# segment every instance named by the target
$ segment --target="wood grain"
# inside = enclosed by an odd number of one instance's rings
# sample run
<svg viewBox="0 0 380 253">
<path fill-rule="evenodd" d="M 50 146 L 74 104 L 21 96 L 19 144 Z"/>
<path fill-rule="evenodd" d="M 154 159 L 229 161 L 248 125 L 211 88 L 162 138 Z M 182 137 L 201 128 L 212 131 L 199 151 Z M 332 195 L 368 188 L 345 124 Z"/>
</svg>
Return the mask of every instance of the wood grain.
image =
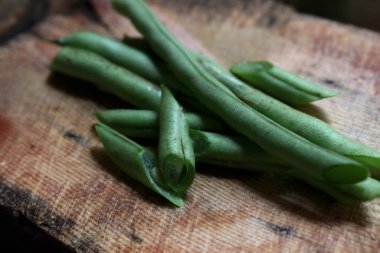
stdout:
<svg viewBox="0 0 380 253">
<path fill-rule="evenodd" d="M 217 167 L 199 166 L 195 182 L 186 196 L 186 207 L 174 208 L 162 198 L 121 174 L 104 153 L 92 129 L 95 111 L 102 108 L 129 107 L 114 97 L 98 92 L 89 84 L 49 72 L 48 65 L 59 48 L 48 41 L 71 32 L 84 29 L 91 30 L 119 38 L 126 33 L 137 35 L 129 22 L 112 12 L 108 0 L 91 0 L 97 15 L 81 8 L 68 15 L 53 15 L 29 33 L 19 36 L 0 51 L 0 204 L 21 212 L 41 228 L 79 252 L 378 252 L 380 248 L 380 200 L 349 207 L 340 205 L 329 198 L 302 183 L 245 172 L 227 171 Z M 187 46 L 213 55 L 227 65 L 248 59 L 267 59 L 286 69 L 341 93 L 339 97 L 319 102 L 304 110 L 324 115 L 331 124 L 346 134 L 380 150 L 380 104 L 377 98 L 380 93 L 380 35 L 371 32 L 295 13 L 287 7 L 268 0 L 245 1 L 241 0 L 203 1 L 149 0 L 149 4 Z"/>
</svg>

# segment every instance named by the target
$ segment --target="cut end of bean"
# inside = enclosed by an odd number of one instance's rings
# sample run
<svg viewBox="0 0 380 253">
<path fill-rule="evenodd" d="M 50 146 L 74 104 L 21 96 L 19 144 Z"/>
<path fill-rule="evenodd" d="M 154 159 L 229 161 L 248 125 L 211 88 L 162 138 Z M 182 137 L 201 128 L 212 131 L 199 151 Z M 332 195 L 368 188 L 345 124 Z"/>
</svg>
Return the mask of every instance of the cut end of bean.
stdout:
<svg viewBox="0 0 380 253">
<path fill-rule="evenodd" d="M 369 176 L 369 172 L 367 168 L 359 164 L 357 165 L 351 164 L 349 165 L 339 165 L 333 166 L 325 170 L 323 174 L 324 179 L 328 182 L 330 183 L 339 184 L 351 184 L 360 182 L 366 180 Z"/>
<path fill-rule="evenodd" d="M 193 166 L 185 161 L 183 158 L 179 158 L 175 156 L 168 156 L 164 162 L 163 168 L 166 168 L 162 171 L 163 175 L 162 176 L 169 188 L 170 188 L 175 192 L 179 194 L 184 194 L 191 185 L 194 179 L 193 174 L 194 169 L 189 167 Z"/>
<path fill-rule="evenodd" d="M 371 156 L 366 155 L 368 156 L 360 155 L 362 156 L 356 155 L 348 155 L 346 156 L 361 163 L 367 166 L 369 169 L 371 173 L 371 176 L 377 179 L 380 179 L 380 153 L 377 152 L 377 151 L 366 148 L 365 152 L 366 151 L 369 155 L 373 155 Z"/>
</svg>

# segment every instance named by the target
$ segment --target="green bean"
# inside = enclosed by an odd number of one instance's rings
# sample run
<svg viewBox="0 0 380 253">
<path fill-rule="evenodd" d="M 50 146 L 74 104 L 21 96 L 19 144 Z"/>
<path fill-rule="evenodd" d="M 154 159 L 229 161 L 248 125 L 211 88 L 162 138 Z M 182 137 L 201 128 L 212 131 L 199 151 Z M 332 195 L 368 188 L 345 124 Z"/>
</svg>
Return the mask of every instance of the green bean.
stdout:
<svg viewBox="0 0 380 253">
<path fill-rule="evenodd" d="M 95 128 L 98 135 L 107 153 L 119 168 L 126 174 L 164 197 L 177 206 L 183 206 L 184 202 L 182 198 L 175 193 L 169 188 L 165 186 L 159 176 L 159 172 L 157 168 L 157 160 L 155 154 L 111 129 L 103 124 L 97 124 Z"/>
<path fill-rule="evenodd" d="M 142 128 L 147 129 L 149 128 L 154 129 L 158 129 L 158 117 L 157 112 L 149 110 L 118 109 L 113 110 L 105 110 L 97 112 L 96 115 L 99 121 L 113 128 L 126 128 L 130 129 L 137 128 L 135 129 Z M 209 130 L 216 131 L 221 131 L 223 128 L 223 124 L 220 122 L 210 117 L 189 112 L 185 112 L 185 116 L 190 128 L 195 129 Z"/>
<path fill-rule="evenodd" d="M 157 110 L 159 108 L 161 93 L 159 87 L 154 85 L 142 78 L 125 69 L 113 64 L 102 57 L 90 52 L 84 50 L 68 47 L 62 48 L 54 59 L 51 65 L 51 69 L 83 80 L 91 82 L 97 85 L 99 89 L 113 94 L 140 108 Z"/>
<path fill-rule="evenodd" d="M 307 81 L 283 70 L 276 67 L 271 63 L 266 61 L 257 61 L 253 62 L 241 63 L 235 65 L 230 69 L 232 73 L 247 83 L 284 102 L 291 105 L 296 106 L 309 103 L 318 100 L 334 96 L 337 94 L 325 88 L 314 85 Z"/>
<path fill-rule="evenodd" d="M 73 47 L 93 52 L 120 66 L 121 66 L 142 77 L 154 83 L 160 84 L 162 80 L 162 77 L 158 67 L 150 57 L 142 52 L 131 47 L 126 46 L 125 44 L 116 40 L 88 31 L 82 31 L 78 32 L 75 32 L 65 37 L 59 39 L 58 41 L 61 45 L 66 46 Z"/>
<path fill-rule="evenodd" d="M 263 172 L 282 172 L 287 171 L 282 167 L 285 167 L 282 162 L 274 158 L 254 143 L 241 136 L 231 136 L 190 129 L 190 136 L 192 140 L 197 162 L 217 165 L 225 167 Z"/>
<path fill-rule="evenodd" d="M 375 150 L 340 133 L 332 127 L 323 121 L 295 109 L 275 99 L 256 89 L 245 84 L 215 63 L 203 57 L 197 56 L 200 63 L 215 77 L 226 86 L 248 105 L 269 118 L 299 135 L 318 145 L 343 155 L 364 164 L 369 167 L 372 174 L 375 178 L 380 178 L 380 153 Z"/>
<path fill-rule="evenodd" d="M 209 74 L 185 48 L 170 34 L 141 0 L 113 0 L 113 6 L 119 12 L 128 16 L 139 31 L 145 37 L 152 48 L 159 56 L 165 60 L 178 78 L 189 88 L 199 101 L 222 118 L 228 124 L 233 128 L 261 146 L 266 151 L 298 170 L 303 171 L 319 179 L 336 183 L 355 183 L 365 180 L 368 176 L 368 170 L 360 164 L 350 159 L 320 147 L 295 134 L 259 113 L 221 88 L 222 84 Z"/>
<path fill-rule="evenodd" d="M 181 195 L 184 194 L 191 185 L 193 181 L 195 173 L 195 158 L 191 140 L 189 134 L 189 127 L 186 119 L 180 106 L 170 91 L 166 86 L 161 86 L 162 94 L 161 105 L 159 115 L 159 168 L 162 177 L 165 183 L 169 187 L 175 192 Z"/>
<path fill-rule="evenodd" d="M 352 204 L 357 203 L 361 201 L 369 201 L 374 199 L 380 196 L 380 182 L 375 179 L 369 177 L 365 180 L 361 182 L 353 184 L 338 184 L 340 185 L 330 184 L 326 183 L 311 177 L 306 174 L 298 172 L 300 171 L 289 170 L 288 174 L 302 181 L 303 181 L 324 192 L 336 199 L 340 202 L 348 204 Z"/>
<path fill-rule="evenodd" d="M 343 192 L 349 194 L 353 196 L 361 201 L 367 201 L 372 200 L 380 196 L 380 182 L 377 180 L 373 178 L 370 177 L 365 180 L 361 182 L 354 184 L 348 184 L 334 185 L 332 186 Z"/>
<path fill-rule="evenodd" d="M 124 128 L 112 127 L 114 130 L 125 136 L 129 138 L 134 138 L 145 139 L 150 138 L 148 139 L 157 138 L 158 136 L 158 129 L 154 128 L 150 128 L 146 129 L 142 128 Z"/>
</svg>

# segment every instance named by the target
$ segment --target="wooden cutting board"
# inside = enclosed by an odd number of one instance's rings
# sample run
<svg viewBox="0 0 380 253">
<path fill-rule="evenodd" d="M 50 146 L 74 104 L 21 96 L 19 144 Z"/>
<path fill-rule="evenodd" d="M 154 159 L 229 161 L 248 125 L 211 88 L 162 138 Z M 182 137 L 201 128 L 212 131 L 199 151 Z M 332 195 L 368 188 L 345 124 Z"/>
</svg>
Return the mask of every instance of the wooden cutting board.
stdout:
<svg viewBox="0 0 380 253">
<path fill-rule="evenodd" d="M 199 166 L 195 182 L 187 194 L 185 208 L 175 208 L 162 198 L 121 174 L 104 153 L 92 129 L 95 111 L 106 108 L 129 107 L 114 97 L 98 92 L 89 84 L 59 75 L 51 75 L 48 66 L 59 47 L 47 41 L 80 29 L 91 30 L 119 38 L 126 33 L 136 34 L 129 22 L 111 11 L 108 0 L 91 0 L 93 9 L 79 9 L 68 14 L 52 16 L 29 32 L 19 36 L 0 48 L 0 204 L 20 212 L 42 229 L 79 252 L 380 252 L 380 199 L 356 206 L 343 206 L 321 193 L 302 183 L 277 179 L 253 173 L 228 170 L 216 167 Z M 372 32 L 296 13 L 287 7 L 269 0 L 225 0 L 221 1 L 171 0 L 148 0 L 149 4 L 169 27 L 187 46 L 217 57 L 226 65 L 250 59 L 267 59 L 314 82 L 339 92 L 341 96 L 316 103 L 303 109 L 326 120 L 342 132 L 380 151 L 380 101 L 380 35 Z"/>
</svg>

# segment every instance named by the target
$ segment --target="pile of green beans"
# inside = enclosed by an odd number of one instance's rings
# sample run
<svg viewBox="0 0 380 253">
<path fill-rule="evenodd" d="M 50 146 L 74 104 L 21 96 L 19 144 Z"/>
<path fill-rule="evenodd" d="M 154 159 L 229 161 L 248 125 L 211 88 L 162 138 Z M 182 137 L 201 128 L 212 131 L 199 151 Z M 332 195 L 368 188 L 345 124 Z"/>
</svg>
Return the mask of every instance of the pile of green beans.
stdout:
<svg viewBox="0 0 380 253">
<path fill-rule="evenodd" d="M 254 62 L 235 65 L 230 70 L 247 83 L 240 80 L 215 62 L 184 47 L 159 21 L 142 0 L 112 0 L 114 8 L 128 17 L 144 37 L 137 47 L 91 32 L 77 32 L 57 40 L 63 47 L 52 62 L 51 69 L 95 84 L 100 89 L 115 95 L 140 109 L 119 109 L 98 111 L 96 115 L 99 121 L 95 129 L 106 151 L 117 166 L 128 175 L 164 197 L 175 205 L 180 206 L 184 205 L 184 196 L 192 184 L 195 174 L 195 162 L 216 165 L 221 167 L 287 176 L 301 180 L 326 193 L 340 202 L 348 204 L 371 200 L 380 196 L 380 182 L 374 179 L 380 175 L 380 153 L 341 134 L 322 121 L 295 109 L 288 105 L 298 105 L 337 95 L 321 87 L 315 86 L 267 62 Z M 139 138 L 158 139 L 158 151 L 154 152 L 136 143 Z M 199 112 L 184 111 L 182 104 L 188 105 Z"/>
<path fill-rule="evenodd" d="M 298 170 L 303 171 L 321 180 L 337 183 L 355 183 L 364 180 L 368 177 L 368 170 L 362 165 L 348 158 L 314 144 L 299 136 L 264 116 L 224 90 L 220 88 L 223 84 L 205 70 L 197 61 L 180 43 L 158 20 L 142 1 L 126 0 L 116 0 L 112 2 L 116 10 L 128 16 L 156 53 L 165 60 L 174 73 L 192 92 L 202 104 L 215 113 L 234 129 L 258 144 L 269 153 L 283 160 Z"/>
</svg>

